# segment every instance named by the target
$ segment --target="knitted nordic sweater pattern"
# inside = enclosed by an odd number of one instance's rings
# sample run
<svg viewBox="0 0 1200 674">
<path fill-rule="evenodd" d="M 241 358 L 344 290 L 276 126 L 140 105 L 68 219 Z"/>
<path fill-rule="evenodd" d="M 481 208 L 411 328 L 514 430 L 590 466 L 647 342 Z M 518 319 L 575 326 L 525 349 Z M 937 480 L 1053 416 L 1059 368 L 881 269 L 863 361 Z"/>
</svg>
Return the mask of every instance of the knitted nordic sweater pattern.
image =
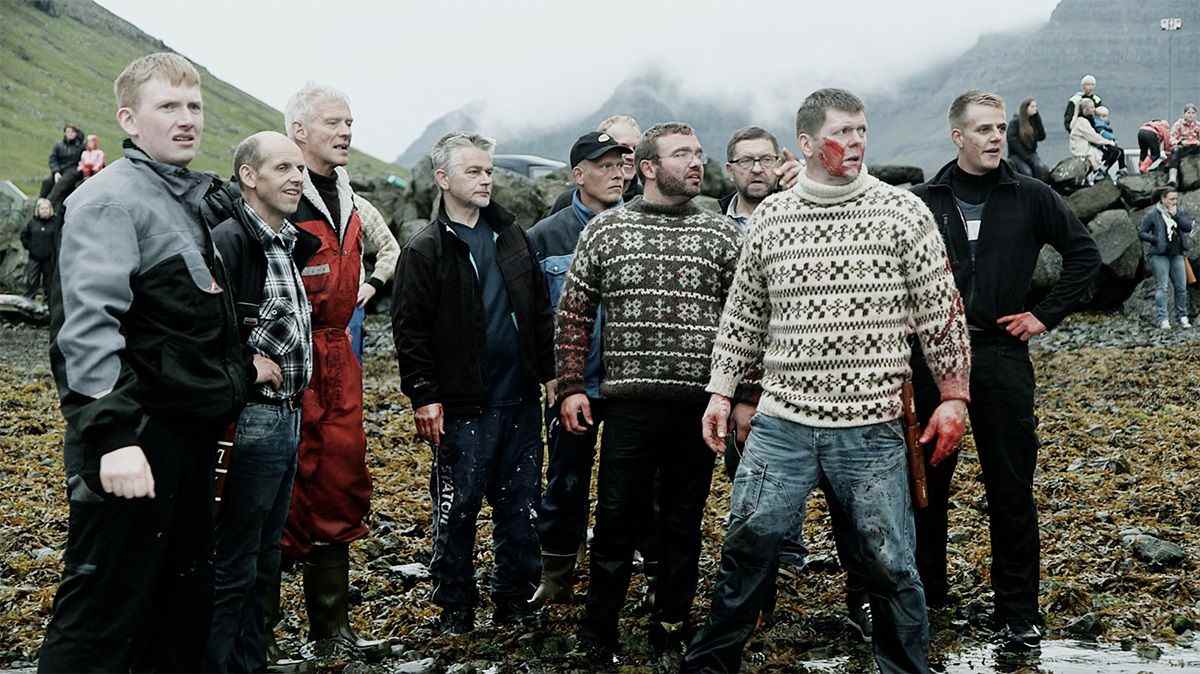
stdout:
<svg viewBox="0 0 1200 674">
<path fill-rule="evenodd" d="M 590 221 L 581 237 L 562 292 L 556 323 L 556 361 L 559 397 L 584 391 L 583 372 L 598 305 L 604 305 L 605 315 L 602 331 L 604 376 L 600 393 L 606 398 L 694 399 L 703 397 L 709 371 L 713 341 L 740 250 L 740 235 L 732 221 L 688 203 L 676 207 L 651 204 L 639 197 L 620 208 L 605 211 Z"/>
<path fill-rule="evenodd" d="M 910 375 L 908 336 L 915 328 L 936 381 L 951 381 L 954 390 L 966 392 L 969 374 L 970 346 L 961 300 L 953 281 L 941 238 L 929 209 L 912 193 L 882 183 L 865 172 L 845 187 L 822 185 L 803 177 L 794 188 L 769 197 L 756 210 L 716 338 L 708 391 L 729 396 L 747 372 L 761 361 L 763 371 L 760 412 L 815 427 L 851 427 L 894 420 L 901 415 L 900 389 Z"/>
</svg>

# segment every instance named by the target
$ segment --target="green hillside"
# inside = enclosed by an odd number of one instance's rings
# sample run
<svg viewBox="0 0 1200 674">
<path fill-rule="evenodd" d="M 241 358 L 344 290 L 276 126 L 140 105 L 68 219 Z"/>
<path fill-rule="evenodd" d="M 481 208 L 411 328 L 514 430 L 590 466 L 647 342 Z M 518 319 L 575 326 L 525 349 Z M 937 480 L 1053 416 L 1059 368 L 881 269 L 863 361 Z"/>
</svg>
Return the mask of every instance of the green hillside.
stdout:
<svg viewBox="0 0 1200 674">
<path fill-rule="evenodd" d="M 88 133 L 97 133 L 109 158 L 119 157 L 122 134 L 116 122 L 112 81 L 133 58 L 170 48 L 89 0 L 0 0 L 0 180 L 10 179 L 28 193 L 36 193 L 38 183 L 47 173 L 47 155 L 60 136 L 64 121 L 76 122 Z M 282 113 L 214 76 L 197 63 L 201 72 L 206 119 L 202 151 L 191 167 L 228 175 L 234 147 L 242 138 L 257 130 L 282 128 Z M 397 167 L 355 150 L 350 164 L 354 174 L 362 177 L 401 173 Z"/>
</svg>

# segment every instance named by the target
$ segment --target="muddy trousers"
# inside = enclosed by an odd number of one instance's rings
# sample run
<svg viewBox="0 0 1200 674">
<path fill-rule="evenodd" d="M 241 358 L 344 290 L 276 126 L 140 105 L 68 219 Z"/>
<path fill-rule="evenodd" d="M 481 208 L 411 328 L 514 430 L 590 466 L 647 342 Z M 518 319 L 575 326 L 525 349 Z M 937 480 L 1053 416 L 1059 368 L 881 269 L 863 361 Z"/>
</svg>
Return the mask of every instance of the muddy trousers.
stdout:
<svg viewBox="0 0 1200 674">
<path fill-rule="evenodd" d="M 703 512 L 710 488 L 715 456 L 702 439 L 699 421 L 704 410 L 704 402 L 668 402 L 645 400 L 607 400 L 605 429 L 601 447 L 595 527 L 590 560 L 590 585 L 580 634 L 593 641 L 616 646 L 619 614 L 624 604 L 632 571 L 634 550 L 657 502 L 659 510 L 655 535 L 658 543 L 659 571 L 654 580 L 654 620 L 672 623 L 686 621 L 696 590 Z"/>
<path fill-rule="evenodd" d="M 39 672 L 118 672 L 135 671 L 190 672 L 203 671 L 211 601 L 210 547 L 211 537 L 211 481 L 215 448 L 224 423 L 201 424 L 167 421 L 152 416 L 138 438 L 154 476 L 156 498 L 124 499 L 104 493 L 98 477 L 99 461 L 68 478 L 69 521 L 63 573 L 38 661 Z"/>
<path fill-rule="evenodd" d="M 1039 625 L 1038 598 L 1040 551 L 1038 519 L 1033 492 L 1038 446 L 1034 408 L 1035 380 L 1027 345 L 1005 336 L 972 335 L 971 403 L 969 409 L 973 436 L 982 471 L 987 501 L 992 555 L 991 576 L 995 599 L 995 617 L 1001 622 L 1019 621 Z M 931 605 L 940 605 L 946 597 L 946 519 L 952 474 L 958 455 L 929 471 L 929 507 L 917 513 L 917 560 Z M 940 396 L 923 363 L 913 371 L 919 414 L 923 422 L 932 413 Z"/>
<path fill-rule="evenodd" d="M 681 672 L 734 672 L 740 670 L 742 654 L 773 583 L 773 569 L 782 541 L 794 528 L 809 495 L 824 475 L 852 528 L 854 541 L 850 551 L 868 589 L 874 623 L 873 644 L 876 665 L 886 674 L 927 672 L 928 630 L 924 594 L 914 560 L 914 533 L 903 432 L 897 421 L 847 428 L 818 428 L 759 413 L 753 419 L 746 451 L 734 480 L 730 525 L 723 545 L 720 572 L 715 585 L 709 620 L 689 646 Z"/>
<path fill-rule="evenodd" d="M 542 573 L 534 510 L 539 499 L 542 448 L 540 403 L 535 400 L 514 405 L 485 408 L 480 416 L 446 416 L 444 437 L 436 452 L 430 486 L 433 508 L 433 547 L 430 570 L 434 583 L 432 601 L 441 607 L 472 608 L 478 604 L 473 557 L 477 527 L 476 520 L 485 495 L 492 506 L 494 565 L 490 592 L 495 600 L 529 600 Z"/>
</svg>

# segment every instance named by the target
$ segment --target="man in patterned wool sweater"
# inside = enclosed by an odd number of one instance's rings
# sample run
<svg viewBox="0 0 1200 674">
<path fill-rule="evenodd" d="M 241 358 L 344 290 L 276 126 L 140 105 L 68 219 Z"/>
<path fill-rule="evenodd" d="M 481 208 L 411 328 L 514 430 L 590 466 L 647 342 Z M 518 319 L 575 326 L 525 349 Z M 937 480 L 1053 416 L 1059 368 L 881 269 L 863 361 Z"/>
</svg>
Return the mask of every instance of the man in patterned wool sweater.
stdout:
<svg viewBox="0 0 1200 674">
<path fill-rule="evenodd" d="M 754 365 L 763 363 L 762 397 L 734 483 L 730 520 L 708 623 L 691 644 L 682 671 L 736 671 L 771 581 L 770 571 L 784 537 L 792 531 L 811 490 L 823 476 L 854 530 L 853 564 L 867 583 L 874 622 L 874 655 L 881 672 L 927 672 L 928 628 L 923 590 L 914 559 L 915 538 L 899 394 L 909 372 L 907 335 L 914 327 L 939 386 L 941 401 L 921 440 L 937 439 L 937 453 L 949 454 L 963 433 L 969 393 L 970 347 L 960 298 L 949 269 L 943 244 L 928 208 L 912 194 L 880 182 L 864 169 L 867 127 L 863 103 L 850 92 L 824 88 L 810 95 L 797 112 L 798 144 L 808 161 L 805 174 L 793 189 L 770 196 L 756 209 L 714 348 L 708 391 L 713 394 L 702 421 L 705 439 L 716 452 L 724 450 L 727 419 L 736 387 Z"/>
<path fill-rule="evenodd" d="M 583 378 L 598 305 L 605 306 L 603 373 L 599 391 L 606 401 L 588 598 L 580 633 L 583 646 L 599 659 L 610 657 L 617 644 L 618 618 L 629 584 L 636 535 L 658 501 L 658 538 L 662 551 L 650 637 L 656 649 L 678 648 L 696 589 L 702 516 L 710 487 L 714 456 L 705 445 L 697 422 L 703 411 L 713 340 L 740 249 L 740 233 L 729 219 L 702 210 L 692 202 L 700 190 L 705 160 L 701 144 L 689 125 L 668 122 L 648 129 L 635 151 L 635 162 L 645 187 L 643 196 L 594 217 L 580 238 L 559 304 L 555 350 L 562 425 L 578 434 L 594 423 Z"/>
</svg>

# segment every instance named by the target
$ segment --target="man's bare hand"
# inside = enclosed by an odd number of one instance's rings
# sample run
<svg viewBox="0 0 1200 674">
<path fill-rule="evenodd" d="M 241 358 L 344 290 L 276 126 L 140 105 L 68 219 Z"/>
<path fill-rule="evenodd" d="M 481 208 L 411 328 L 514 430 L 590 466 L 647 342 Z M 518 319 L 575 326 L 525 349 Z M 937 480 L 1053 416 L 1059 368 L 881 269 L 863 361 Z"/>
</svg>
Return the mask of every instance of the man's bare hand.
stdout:
<svg viewBox="0 0 1200 674">
<path fill-rule="evenodd" d="M 935 449 L 930 461 L 935 467 L 958 450 L 960 441 L 966 429 L 967 409 L 966 403 L 961 400 L 953 399 L 943 402 L 936 408 L 919 440 L 922 445 L 936 438 L 937 442 Z"/>
<path fill-rule="evenodd" d="M 733 407 L 732 416 L 732 422 L 735 433 L 735 441 L 739 447 L 743 447 L 747 440 L 750 429 L 750 422 L 756 411 L 756 406 L 748 403 L 738 403 Z"/>
<path fill-rule="evenodd" d="M 1023 341 L 1027 341 L 1032 337 L 1046 332 L 1046 326 L 1035 316 L 1030 311 L 1018 314 L 1004 316 L 998 319 L 997 323 L 1005 328 L 1010 335 L 1017 337 Z"/>
<path fill-rule="evenodd" d="M 590 401 L 585 393 L 575 393 L 563 399 L 560 411 L 560 421 L 565 429 L 569 432 L 577 434 L 585 433 L 594 423 L 590 407 Z M 581 412 L 585 423 L 580 423 L 579 417 Z"/>
<path fill-rule="evenodd" d="M 154 481 L 151 469 L 140 446 L 133 445 L 124 447 L 104 454 L 101 458 L 99 475 L 102 487 L 107 492 L 116 496 L 129 499 L 146 497 L 155 498 Z"/>
<path fill-rule="evenodd" d="M 283 382 L 281 369 L 274 361 L 260 354 L 253 355 L 253 362 L 256 372 L 255 384 L 269 384 L 272 388 L 279 389 Z"/>
<path fill-rule="evenodd" d="M 555 406 L 557 393 L 557 383 L 556 379 L 552 379 L 544 384 L 544 391 L 546 399 L 547 408 L 552 408 Z"/>
<path fill-rule="evenodd" d="M 438 447 L 444 434 L 444 417 L 442 403 L 430 403 L 414 410 L 414 418 L 418 436 Z"/>
<path fill-rule="evenodd" d="M 789 189 L 795 185 L 799 178 L 803 167 L 795 155 L 789 150 L 784 147 L 781 165 L 774 170 L 779 179 L 779 189 L 784 190 Z"/>
<path fill-rule="evenodd" d="M 703 438 L 707 445 L 718 455 L 724 454 L 732 405 L 731 399 L 722 395 L 713 393 L 701 420 Z"/>
<path fill-rule="evenodd" d="M 376 294 L 376 290 L 374 286 L 368 283 L 363 283 L 359 288 L 356 301 L 357 306 L 364 306 Z"/>
</svg>

